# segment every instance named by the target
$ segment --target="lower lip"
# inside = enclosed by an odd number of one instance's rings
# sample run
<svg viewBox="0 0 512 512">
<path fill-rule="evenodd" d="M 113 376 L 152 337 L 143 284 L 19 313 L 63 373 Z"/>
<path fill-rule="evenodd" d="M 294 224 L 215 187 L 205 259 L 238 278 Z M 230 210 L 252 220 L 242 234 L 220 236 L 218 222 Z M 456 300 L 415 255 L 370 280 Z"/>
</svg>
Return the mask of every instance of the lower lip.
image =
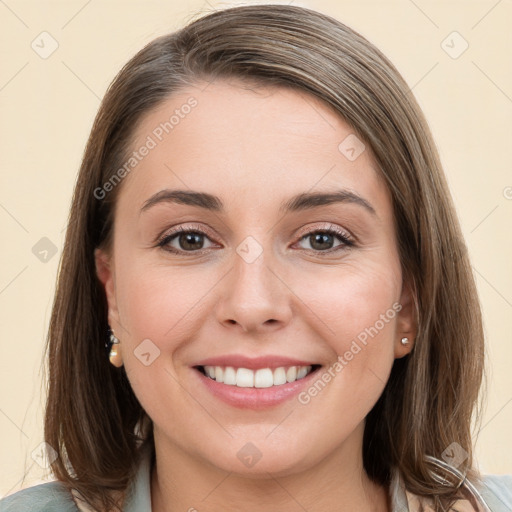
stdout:
<svg viewBox="0 0 512 512">
<path fill-rule="evenodd" d="M 212 394 L 224 402 L 235 407 L 247 409 L 260 410 L 279 405 L 299 394 L 307 386 L 317 373 L 320 367 L 303 378 L 290 383 L 264 388 L 246 388 L 220 383 L 204 375 L 200 370 L 193 368 L 200 380 Z"/>
</svg>

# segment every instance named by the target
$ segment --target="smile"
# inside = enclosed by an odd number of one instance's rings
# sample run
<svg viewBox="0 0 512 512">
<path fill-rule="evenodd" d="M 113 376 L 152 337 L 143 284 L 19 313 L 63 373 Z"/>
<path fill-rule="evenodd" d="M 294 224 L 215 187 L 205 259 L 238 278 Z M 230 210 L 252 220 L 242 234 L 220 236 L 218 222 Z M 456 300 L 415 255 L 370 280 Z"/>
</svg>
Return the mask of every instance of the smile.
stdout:
<svg viewBox="0 0 512 512">
<path fill-rule="evenodd" d="M 318 365 L 279 367 L 273 369 L 269 368 L 261 368 L 255 370 L 241 367 L 237 368 L 230 366 L 215 366 L 208 365 L 195 367 L 205 375 L 219 383 L 242 388 L 266 388 L 283 385 L 294 382 L 303 378 L 310 374 Z"/>
<path fill-rule="evenodd" d="M 275 407 L 294 398 L 309 385 L 322 366 L 318 364 L 282 366 L 270 368 L 255 366 L 251 369 L 241 366 L 226 366 L 205 364 L 192 367 L 194 379 L 198 379 L 198 385 L 203 386 L 208 393 L 232 407 L 243 409 L 264 410 L 268 408 Z"/>
</svg>

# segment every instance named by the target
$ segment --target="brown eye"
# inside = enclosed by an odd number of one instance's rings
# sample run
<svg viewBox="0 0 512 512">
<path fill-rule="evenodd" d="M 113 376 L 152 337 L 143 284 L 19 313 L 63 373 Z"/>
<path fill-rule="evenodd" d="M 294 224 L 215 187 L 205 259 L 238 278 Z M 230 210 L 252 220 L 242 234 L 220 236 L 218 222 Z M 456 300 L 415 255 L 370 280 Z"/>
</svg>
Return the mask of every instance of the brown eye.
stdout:
<svg viewBox="0 0 512 512">
<path fill-rule="evenodd" d="M 198 252 L 206 248 L 210 248 L 204 246 L 205 240 L 209 240 L 205 232 L 198 230 L 186 230 L 180 229 L 166 235 L 158 244 L 158 246 L 172 253 Z"/>
<path fill-rule="evenodd" d="M 313 231 L 301 237 L 300 241 L 308 241 L 311 248 L 306 248 L 306 250 L 312 250 L 318 252 L 331 252 L 355 245 L 353 241 L 349 239 L 347 234 L 343 231 L 335 228 L 326 229 Z M 336 240 L 337 239 L 342 242 L 336 246 L 333 246 Z"/>
<path fill-rule="evenodd" d="M 181 249 L 188 250 L 197 250 L 203 248 L 204 240 L 201 238 L 205 235 L 195 232 L 186 232 L 175 236 L 177 239 Z"/>
<path fill-rule="evenodd" d="M 316 250 L 321 250 L 330 249 L 335 240 L 334 236 L 328 233 L 315 233 L 317 234 L 308 235 L 308 237 L 311 247 Z"/>
</svg>

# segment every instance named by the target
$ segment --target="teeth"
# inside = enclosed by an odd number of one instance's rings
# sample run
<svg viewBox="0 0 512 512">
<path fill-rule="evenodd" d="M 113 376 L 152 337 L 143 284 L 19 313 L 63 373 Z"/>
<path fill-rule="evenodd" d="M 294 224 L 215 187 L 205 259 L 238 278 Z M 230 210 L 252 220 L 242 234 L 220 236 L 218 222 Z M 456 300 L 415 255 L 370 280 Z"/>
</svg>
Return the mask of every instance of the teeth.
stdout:
<svg viewBox="0 0 512 512">
<path fill-rule="evenodd" d="M 287 382 L 286 377 L 286 372 L 284 368 L 280 367 L 275 369 L 273 375 L 273 379 L 274 385 L 281 385 L 286 383 Z"/>
<path fill-rule="evenodd" d="M 241 368 L 213 366 L 204 366 L 205 374 L 220 383 L 240 387 L 246 387 L 265 388 L 290 383 L 303 378 L 311 372 L 313 366 L 302 366 L 280 367 L 273 370 L 269 368 L 263 368 L 255 371 L 245 368 Z"/>
<path fill-rule="evenodd" d="M 292 382 L 296 380 L 297 378 L 297 367 L 295 366 L 291 366 L 293 367 L 289 367 L 286 372 L 286 376 L 287 382 Z"/>
<path fill-rule="evenodd" d="M 297 379 L 300 379 L 306 376 L 308 372 L 307 367 L 299 367 L 299 368 L 297 371 Z"/>
<path fill-rule="evenodd" d="M 236 386 L 241 387 L 254 387 L 254 372 L 251 370 L 243 368 L 238 368 L 236 375 Z M 216 378 L 217 382 L 224 382 L 223 378 L 217 378 L 217 366 L 216 369 Z M 221 371 L 222 373 L 222 368 Z"/>
<path fill-rule="evenodd" d="M 274 385 L 273 378 L 273 374 L 272 369 L 266 368 L 264 369 L 258 369 L 254 374 L 254 387 L 259 388 L 263 388 L 270 387 Z"/>
<path fill-rule="evenodd" d="M 237 372 L 235 371 L 233 367 L 226 367 L 224 371 L 223 378 L 222 382 L 229 385 L 236 385 L 237 381 Z"/>
</svg>

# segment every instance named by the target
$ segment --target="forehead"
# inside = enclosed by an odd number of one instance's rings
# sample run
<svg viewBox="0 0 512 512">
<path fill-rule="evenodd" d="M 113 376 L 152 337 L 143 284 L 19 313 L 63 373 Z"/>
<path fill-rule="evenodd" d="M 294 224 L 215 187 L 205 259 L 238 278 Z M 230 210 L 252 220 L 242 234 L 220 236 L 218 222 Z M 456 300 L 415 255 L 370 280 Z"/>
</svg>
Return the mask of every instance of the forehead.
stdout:
<svg viewBox="0 0 512 512">
<path fill-rule="evenodd" d="M 175 93 L 143 118 L 133 136 L 132 152 L 146 147 L 127 177 L 121 195 L 128 204 L 141 206 L 144 199 L 164 188 L 173 188 L 201 190 L 223 197 L 225 203 L 237 203 L 246 207 L 259 207 L 265 202 L 312 190 L 333 190 L 342 187 L 372 197 L 374 202 L 390 202 L 387 188 L 379 174 L 370 150 L 355 134 L 353 129 L 335 112 L 320 100 L 307 93 L 284 87 L 253 87 L 238 81 L 222 81 L 201 83 Z"/>
</svg>

